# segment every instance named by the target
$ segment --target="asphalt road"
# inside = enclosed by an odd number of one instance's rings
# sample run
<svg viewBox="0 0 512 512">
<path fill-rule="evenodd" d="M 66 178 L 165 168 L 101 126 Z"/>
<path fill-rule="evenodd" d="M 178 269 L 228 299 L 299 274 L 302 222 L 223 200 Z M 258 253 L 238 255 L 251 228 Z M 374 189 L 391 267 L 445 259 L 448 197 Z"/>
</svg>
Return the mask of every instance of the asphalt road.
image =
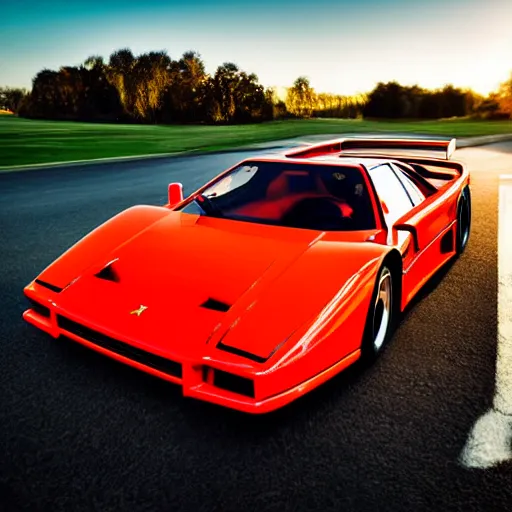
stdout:
<svg viewBox="0 0 512 512">
<path fill-rule="evenodd" d="M 79 238 L 117 212 L 133 204 L 164 204 L 168 182 L 183 181 L 186 194 L 245 155 L 235 153 L 185 158 L 0 174 L 0 344 L 0 510 L 103 511 L 286 511 L 290 510 L 341 511 L 512 511 L 512 461 L 491 469 L 465 469 L 458 460 L 474 423 L 489 407 L 493 398 L 496 356 L 497 232 L 498 174 L 512 170 L 512 142 L 457 151 L 456 158 L 467 162 L 472 172 L 473 226 L 466 254 L 430 283 L 406 315 L 390 347 L 371 369 L 352 368 L 288 407 L 270 415 L 248 416 L 180 396 L 180 387 L 160 381 L 72 343 L 53 340 L 22 321 L 21 315 L 26 306 L 21 289 L 41 270 Z"/>
</svg>

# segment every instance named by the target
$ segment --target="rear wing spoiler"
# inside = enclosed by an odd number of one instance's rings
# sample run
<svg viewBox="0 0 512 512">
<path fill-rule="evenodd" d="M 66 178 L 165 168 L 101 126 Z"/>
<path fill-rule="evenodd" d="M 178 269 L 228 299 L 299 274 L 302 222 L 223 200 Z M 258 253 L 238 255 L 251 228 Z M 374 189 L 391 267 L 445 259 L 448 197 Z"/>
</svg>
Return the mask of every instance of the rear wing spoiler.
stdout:
<svg viewBox="0 0 512 512">
<path fill-rule="evenodd" d="M 449 160 L 453 154 L 456 148 L 456 139 L 444 140 L 405 139 L 353 138 L 346 138 L 344 139 L 338 139 L 308 146 L 307 148 L 299 148 L 286 153 L 286 156 L 292 158 L 310 158 L 316 156 L 348 152 L 361 149 L 372 150 L 401 150 L 408 151 L 412 150 L 431 151 L 443 152 L 442 158 Z"/>
</svg>

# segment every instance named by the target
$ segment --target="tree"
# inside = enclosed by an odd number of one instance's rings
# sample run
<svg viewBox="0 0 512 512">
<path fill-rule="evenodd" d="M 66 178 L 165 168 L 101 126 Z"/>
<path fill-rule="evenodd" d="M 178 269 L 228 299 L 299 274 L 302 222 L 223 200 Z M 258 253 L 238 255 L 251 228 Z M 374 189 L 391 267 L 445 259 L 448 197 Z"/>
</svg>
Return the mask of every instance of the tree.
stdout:
<svg viewBox="0 0 512 512">
<path fill-rule="evenodd" d="M 33 81 L 32 91 L 25 100 L 19 114 L 28 117 L 56 119 L 93 120 L 116 120 L 120 118 L 123 111 L 116 88 L 108 80 L 106 74 L 108 70 L 101 57 L 94 56 L 89 58 L 79 67 L 64 66 L 58 71 L 44 70 L 37 74 Z"/>
<path fill-rule="evenodd" d="M 464 92 L 460 89 L 456 88 L 451 85 L 447 85 L 440 91 L 439 95 L 441 103 L 441 113 L 440 117 L 461 117 L 466 115 L 466 97 Z"/>
<path fill-rule="evenodd" d="M 314 90 L 310 85 L 309 79 L 302 76 L 296 79 L 292 87 L 287 91 L 286 104 L 287 110 L 292 114 L 298 117 L 309 117 L 312 115 L 316 99 L 316 95 Z"/>
<path fill-rule="evenodd" d="M 281 112 L 280 110 L 284 105 L 284 103 L 278 99 L 276 92 L 273 88 L 266 88 L 264 94 L 263 120 L 267 120 L 278 119 L 285 117 L 287 111 Z"/>
<path fill-rule="evenodd" d="M 238 81 L 235 86 L 234 94 L 235 98 L 235 115 L 233 121 L 239 123 L 255 121 L 259 121 L 264 119 L 268 108 L 264 88 L 259 82 L 257 75 L 253 73 L 249 74 L 241 71 L 238 76 Z"/>
<path fill-rule="evenodd" d="M 94 56 L 90 56 L 85 60 L 83 65 L 85 69 L 89 70 L 90 71 L 95 70 L 95 69 L 103 72 L 106 70 L 106 66 L 103 57 L 98 55 L 92 55 Z"/>
<path fill-rule="evenodd" d="M 501 119 L 508 119 L 509 115 L 501 112 L 499 99 L 497 93 L 491 93 L 488 97 L 479 103 L 475 110 L 476 115 L 481 118 L 486 119 L 492 120 Z"/>
<path fill-rule="evenodd" d="M 365 99 L 357 96 L 348 96 L 336 95 L 325 93 L 317 94 L 313 115 L 316 117 L 333 118 L 357 118 L 361 116 L 363 107 L 365 103 Z"/>
<path fill-rule="evenodd" d="M 209 93 L 210 99 L 210 116 L 214 122 L 229 122 L 233 120 L 236 107 L 234 93 L 238 79 L 237 75 L 239 71 L 237 64 L 227 62 L 217 68 L 215 75 L 210 81 Z"/>
<path fill-rule="evenodd" d="M 86 88 L 82 114 L 81 118 L 85 120 L 121 120 L 123 117 L 123 108 L 117 88 L 109 81 L 108 76 L 109 71 L 108 67 L 101 56 L 91 56 L 85 60 L 83 67 L 86 72 L 84 76 Z"/>
<path fill-rule="evenodd" d="M 30 109 L 29 116 L 31 117 L 52 119 L 58 117 L 58 113 L 62 108 L 58 90 L 58 72 L 47 69 L 42 69 L 34 78 L 32 84 L 32 89 L 30 97 Z"/>
<path fill-rule="evenodd" d="M 131 79 L 134 89 L 134 111 L 137 116 L 142 119 L 151 122 L 157 122 L 157 115 L 162 103 L 164 91 L 168 85 L 170 77 L 171 59 L 164 51 L 160 52 L 152 52 L 140 55 L 133 64 L 131 75 Z"/>
<path fill-rule="evenodd" d="M 6 87 L 4 88 L 0 88 L 0 108 L 6 109 L 11 111 L 17 114 L 23 102 L 28 94 L 27 90 L 23 88 L 12 88 Z"/>
<path fill-rule="evenodd" d="M 126 114 L 133 116 L 135 111 L 135 104 L 136 88 L 134 82 L 133 69 L 135 65 L 136 61 L 134 56 L 130 49 L 125 48 L 111 53 L 109 60 L 109 64 L 107 70 L 107 76 L 109 81 L 117 90 L 121 104 Z"/>
<path fill-rule="evenodd" d="M 206 85 L 205 100 L 207 104 L 207 114 L 210 121 L 216 123 L 239 123 L 263 120 L 270 111 L 264 89 L 258 81 L 258 77 L 254 74 L 248 74 L 238 68 L 236 64 L 228 62 L 218 67 L 214 76 L 209 79 Z"/>
<path fill-rule="evenodd" d="M 88 71 L 84 68 L 70 67 L 61 67 L 56 77 L 56 83 L 58 99 L 60 107 L 59 110 L 59 116 L 68 119 L 76 119 L 81 117 L 86 93 L 86 81 L 84 74 Z"/>
<path fill-rule="evenodd" d="M 500 85 L 496 96 L 499 107 L 500 113 L 512 119 L 512 72 L 510 78 L 506 81 Z"/>
<path fill-rule="evenodd" d="M 386 83 L 378 83 L 374 90 L 369 94 L 368 101 L 364 109 L 364 116 L 371 118 L 381 118 L 394 119 L 404 117 L 408 107 L 408 100 L 405 88 L 398 83 L 394 81 Z"/>
<path fill-rule="evenodd" d="M 177 62 L 172 63 L 170 77 L 170 82 L 165 93 L 163 108 L 163 115 L 165 120 L 169 121 L 192 122 L 196 122 L 204 119 L 206 115 L 205 106 L 206 85 L 208 80 L 205 70 L 205 67 L 200 55 L 196 52 L 190 51 L 184 53 L 181 59 Z"/>
</svg>

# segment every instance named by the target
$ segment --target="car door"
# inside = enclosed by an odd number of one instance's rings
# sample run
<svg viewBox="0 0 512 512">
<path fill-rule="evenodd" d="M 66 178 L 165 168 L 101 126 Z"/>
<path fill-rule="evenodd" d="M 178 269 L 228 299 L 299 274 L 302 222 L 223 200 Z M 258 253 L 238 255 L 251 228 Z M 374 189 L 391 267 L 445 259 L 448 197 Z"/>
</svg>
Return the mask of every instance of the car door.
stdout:
<svg viewBox="0 0 512 512">
<path fill-rule="evenodd" d="M 427 199 L 402 170 L 390 164 L 384 164 L 370 171 L 370 175 L 376 187 L 377 193 L 389 211 L 385 218 L 388 229 L 390 244 L 393 238 L 392 226 L 404 218 L 408 219 L 406 223 L 412 227 L 416 234 L 415 241 L 408 231 L 398 231 L 398 245 L 402 248 L 404 273 L 403 280 L 403 298 L 406 303 L 439 267 L 447 261 L 453 255 L 455 250 L 454 241 L 453 216 L 449 213 L 457 204 L 443 204 L 443 198 L 432 197 Z M 415 208 L 424 201 L 428 202 L 428 208 Z"/>
</svg>

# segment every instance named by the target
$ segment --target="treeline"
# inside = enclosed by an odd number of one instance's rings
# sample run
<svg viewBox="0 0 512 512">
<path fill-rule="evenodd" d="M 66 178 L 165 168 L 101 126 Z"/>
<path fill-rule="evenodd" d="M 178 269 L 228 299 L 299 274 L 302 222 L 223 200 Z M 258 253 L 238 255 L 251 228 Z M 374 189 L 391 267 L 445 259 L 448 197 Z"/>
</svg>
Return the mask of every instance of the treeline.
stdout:
<svg viewBox="0 0 512 512">
<path fill-rule="evenodd" d="M 396 82 L 380 83 L 368 94 L 353 96 L 343 96 L 316 92 L 306 77 L 299 77 L 287 91 L 284 98 L 278 96 L 272 88 L 263 88 L 255 74 L 243 71 L 234 63 L 223 63 L 212 75 L 207 74 L 201 56 L 196 52 L 187 52 L 178 60 L 171 59 L 166 52 L 148 52 L 135 57 L 129 48 L 112 52 L 107 62 L 100 56 L 89 57 L 81 66 L 66 66 L 57 71 L 44 69 L 34 77 L 31 92 L 13 88 L 0 88 L 0 106 L 28 118 L 115 122 L 158 123 L 201 123 L 218 124 L 260 122 L 274 119 L 319 117 L 334 118 L 415 119 L 431 119 L 470 116 L 492 119 L 512 118 L 512 78 L 501 86 L 499 90 L 485 98 L 473 92 L 448 85 L 438 90 L 429 90 L 416 86 L 403 86 Z"/>
<path fill-rule="evenodd" d="M 345 96 L 322 93 L 318 94 L 311 86 L 309 80 L 305 77 L 300 77 L 294 82 L 293 86 L 287 89 L 285 102 L 281 104 L 281 117 L 289 116 L 299 118 L 321 117 L 332 118 L 358 118 L 362 116 L 362 111 L 366 101 L 366 96 Z"/>
<path fill-rule="evenodd" d="M 389 83 L 379 83 L 369 95 L 366 103 L 363 108 L 363 115 L 367 118 L 375 118 L 398 119 L 402 118 L 417 119 L 435 119 L 467 116 L 476 113 L 484 98 L 469 90 L 464 90 L 448 85 L 441 89 L 432 91 L 415 86 L 403 86 L 395 82 Z"/>
<path fill-rule="evenodd" d="M 272 105 L 265 90 L 258 82 L 256 75 L 243 72 L 235 64 L 227 63 L 219 67 L 213 77 L 206 74 L 204 64 L 196 52 L 185 53 L 180 60 L 174 61 L 164 52 L 151 52 L 135 57 L 129 49 L 113 52 L 107 63 L 99 56 L 90 57 L 79 67 L 62 67 L 59 71 L 45 70 L 39 72 L 33 80 L 32 90 L 21 104 L 18 111 L 20 116 L 36 118 L 158 123 L 209 122 L 214 123 L 240 123 L 267 119 L 271 117 Z"/>
</svg>

